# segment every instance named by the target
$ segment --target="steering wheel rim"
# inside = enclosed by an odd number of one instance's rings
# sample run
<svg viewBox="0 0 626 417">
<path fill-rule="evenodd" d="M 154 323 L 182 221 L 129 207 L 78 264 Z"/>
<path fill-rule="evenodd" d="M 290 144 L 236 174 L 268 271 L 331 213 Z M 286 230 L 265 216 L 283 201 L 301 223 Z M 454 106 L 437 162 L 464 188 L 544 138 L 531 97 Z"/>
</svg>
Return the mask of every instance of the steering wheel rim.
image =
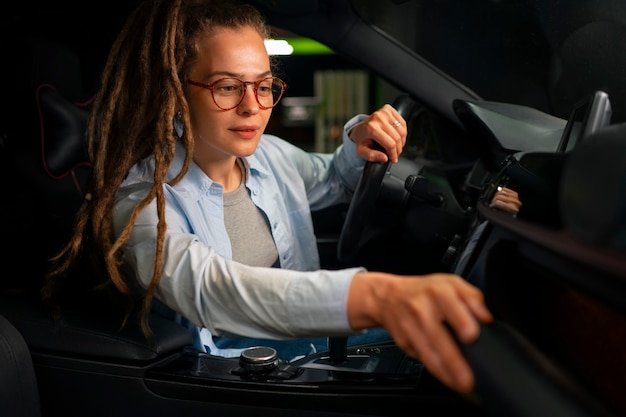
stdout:
<svg viewBox="0 0 626 417">
<path fill-rule="evenodd" d="M 341 262 L 348 263 L 354 262 L 362 242 L 363 233 L 374 212 L 374 208 L 382 187 L 384 179 L 392 162 L 376 162 L 366 161 L 363 170 L 356 187 L 345 218 L 338 242 L 338 258 Z M 409 95 L 404 94 L 397 97 L 391 105 L 407 120 L 416 103 Z"/>
</svg>

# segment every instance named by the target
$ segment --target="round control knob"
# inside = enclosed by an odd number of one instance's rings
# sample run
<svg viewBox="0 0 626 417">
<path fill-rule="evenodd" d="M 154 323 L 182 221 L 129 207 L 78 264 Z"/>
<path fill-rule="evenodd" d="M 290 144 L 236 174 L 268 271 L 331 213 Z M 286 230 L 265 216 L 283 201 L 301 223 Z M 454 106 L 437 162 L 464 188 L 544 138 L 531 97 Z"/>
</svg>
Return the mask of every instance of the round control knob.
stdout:
<svg viewBox="0 0 626 417">
<path fill-rule="evenodd" d="M 241 354 L 239 360 L 240 366 L 244 369 L 251 372 L 265 372 L 274 370 L 277 366 L 279 362 L 279 358 L 275 349 L 268 347 L 259 346 L 257 347 L 252 347 L 244 350 Z"/>
</svg>

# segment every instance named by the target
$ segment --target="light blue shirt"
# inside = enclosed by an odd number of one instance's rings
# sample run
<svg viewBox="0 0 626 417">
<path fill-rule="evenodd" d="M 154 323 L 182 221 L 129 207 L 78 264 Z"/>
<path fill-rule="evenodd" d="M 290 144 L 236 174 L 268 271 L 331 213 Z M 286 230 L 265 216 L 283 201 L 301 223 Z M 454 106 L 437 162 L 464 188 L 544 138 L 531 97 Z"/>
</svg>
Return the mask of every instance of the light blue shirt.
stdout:
<svg viewBox="0 0 626 417">
<path fill-rule="evenodd" d="M 196 339 L 196 347 L 212 346 L 212 336 L 219 335 L 274 339 L 333 336 L 353 334 L 348 322 L 346 308 L 348 290 L 352 278 L 361 268 L 338 270 L 319 270 L 319 258 L 310 211 L 349 201 L 360 176 L 365 161 L 356 154 L 355 146 L 345 132 L 365 116 L 353 117 L 345 126 L 342 145 L 332 154 L 309 153 L 275 136 L 264 134 L 255 153 L 243 161 L 246 169 L 246 186 L 255 205 L 265 213 L 277 248 L 281 268 L 252 267 L 232 261 L 231 245 L 224 222 L 222 186 L 214 182 L 193 162 L 184 178 L 174 186 L 164 185 L 166 229 L 163 270 L 156 293 L 158 299 L 188 321 Z M 158 220 L 155 200 L 137 216 L 129 241 L 124 248 L 124 261 L 134 272 L 140 284 L 146 289 L 152 277 Z M 129 221 L 132 210 L 148 192 L 153 182 L 154 158 L 149 157 L 133 166 L 119 190 L 113 215 L 114 233 L 118 236 Z M 181 144 L 177 144 L 175 158 L 168 173 L 168 179 L 173 178 L 181 169 L 185 151 Z"/>
</svg>

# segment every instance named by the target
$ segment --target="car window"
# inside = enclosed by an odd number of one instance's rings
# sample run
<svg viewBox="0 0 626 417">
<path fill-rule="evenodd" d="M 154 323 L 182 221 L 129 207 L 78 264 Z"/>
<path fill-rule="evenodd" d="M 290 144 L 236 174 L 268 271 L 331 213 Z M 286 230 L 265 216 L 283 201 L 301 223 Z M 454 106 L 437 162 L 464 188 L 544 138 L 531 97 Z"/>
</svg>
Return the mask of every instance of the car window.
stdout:
<svg viewBox="0 0 626 417">
<path fill-rule="evenodd" d="M 575 1 L 543 0 L 353 0 L 353 8 L 364 19 L 467 86 L 485 100 L 509 102 L 530 106 L 566 119 L 573 105 L 596 90 L 604 90 L 610 95 L 613 106 L 613 122 L 624 120 L 623 93 L 620 82 L 626 68 L 626 47 L 623 41 L 626 31 L 626 2 L 615 0 L 579 0 Z"/>
<path fill-rule="evenodd" d="M 546 108 L 545 97 L 532 90 L 539 90 L 550 63 L 549 45 L 543 35 L 536 9 L 524 1 L 444 1 L 422 0 L 404 1 L 354 0 L 355 8 L 362 17 L 420 55 L 451 76 L 465 84 L 485 99 L 496 101 L 509 101 Z"/>
</svg>

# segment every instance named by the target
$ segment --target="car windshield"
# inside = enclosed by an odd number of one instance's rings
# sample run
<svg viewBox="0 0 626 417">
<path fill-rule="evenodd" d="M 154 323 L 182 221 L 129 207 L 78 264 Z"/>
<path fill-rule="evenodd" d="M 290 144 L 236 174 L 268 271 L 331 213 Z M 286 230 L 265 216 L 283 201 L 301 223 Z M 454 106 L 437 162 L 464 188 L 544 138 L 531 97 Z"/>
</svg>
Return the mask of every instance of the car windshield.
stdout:
<svg viewBox="0 0 626 417">
<path fill-rule="evenodd" d="M 611 41 L 623 38 L 626 3 L 621 1 L 503 0 L 353 0 L 353 7 L 363 18 L 449 75 L 464 84 L 485 100 L 507 102 L 530 106 L 562 118 L 567 118 L 573 104 L 597 90 L 603 90 L 610 94 L 614 108 L 613 121 L 625 120 L 620 113 L 621 89 L 619 85 L 626 63 L 623 42 Z"/>
</svg>

